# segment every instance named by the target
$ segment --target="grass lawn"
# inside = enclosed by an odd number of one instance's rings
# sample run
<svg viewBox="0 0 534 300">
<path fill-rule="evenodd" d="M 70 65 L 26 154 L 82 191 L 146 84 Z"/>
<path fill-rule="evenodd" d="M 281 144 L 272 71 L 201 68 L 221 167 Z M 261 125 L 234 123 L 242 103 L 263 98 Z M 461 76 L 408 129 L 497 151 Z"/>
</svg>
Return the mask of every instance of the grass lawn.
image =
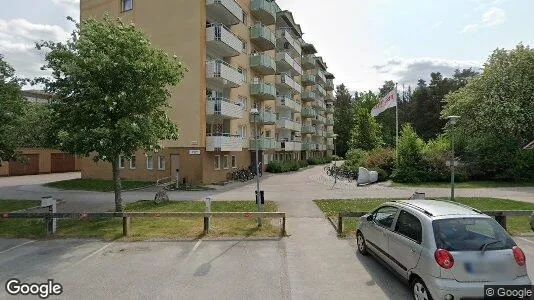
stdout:
<svg viewBox="0 0 534 300">
<path fill-rule="evenodd" d="M 129 240 L 143 240 L 155 238 L 174 239 L 191 239 L 203 236 L 203 217 L 182 219 L 174 218 L 132 218 Z M 122 221 L 119 217 L 115 219 L 78 220 L 58 220 L 57 237 L 78 237 L 87 238 L 92 237 L 107 240 L 122 238 Z M 243 237 L 247 236 L 262 237 L 278 237 L 281 233 L 281 227 L 273 224 L 279 224 L 278 220 L 271 222 L 266 218 L 261 229 L 257 229 L 256 219 L 220 218 L 212 217 L 211 222 L 209 237 Z M 203 201 L 179 201 L 159 204 L 146 200 L 126 205 L 125 211 L 140 212 L 203 212 L 205 208 Z M 0 220 L 0 236 L 9 237 L 31 237 L 35 238 L 42 237 L 44 228 L 42 220 L 21 219 L 19 220 L 13 219 L 11 220 Z M 212 206 L 212 211 L 243 212 L 256 210 L 256 204 L 252 201 L 213 201 Z M 268 201 L 265 206 L 265 211 L 277 211 L 276 203 Z M 3 201 L 0 200 L 0 211 L 6 211 L 2 205 Z"/>
<path fill-rule="evenodd" d="M 467 181 L 465 182 L 459 182 L 455 183 L 455 188 L 485 188 L 508 187 L 534 187 L 534 181 L 521 181 L 515 182 L 493 181 Z M 440 188 L 450 188 L 450 182 L 425 182 L 416 184 L 414 183 L 401 183 L 393 182 L 392 185 L 394 187 L 417 187 Z"/>
<path fill-rule="evenodd" d="M 315 200 L 316 205 L 337 224 L 337 220 L 338 212 L 343 211 L 362 211 L 367 212 L 372 210 L 382 203 L 386 202 L 393 199 L 353 199 L 351 200 Z M 529 203 L 511 200 L 495 198 L 456 198 L 456 201 L 480 210 L 534 210 L 534 203 Z M 519 235 L 532 232 L 530 228 L 528 216 L 522 217 L 508 217 L 507 222 L 508 232 L 513 235 Z M 354 231 L 357 224 L 357 218 L 344 218 L 343 223 L 343 232 L 341 236 L 354 235 Z M 435 198 L 439 200 L 441 198 Z"/>
<path fill-rule="evenodd" d="M 66 190 L 78 190 L 91 191 L 110 192 L 114 190 L 114 185 L 112 180 L 88 179 L 72 179 L 45 184 L 45 186 Z M 122 189 L 127 190 L 141 188 L 153 185 L 155 184 L 153 182 L 141 181 L 121 181 Z"/>
</svg>

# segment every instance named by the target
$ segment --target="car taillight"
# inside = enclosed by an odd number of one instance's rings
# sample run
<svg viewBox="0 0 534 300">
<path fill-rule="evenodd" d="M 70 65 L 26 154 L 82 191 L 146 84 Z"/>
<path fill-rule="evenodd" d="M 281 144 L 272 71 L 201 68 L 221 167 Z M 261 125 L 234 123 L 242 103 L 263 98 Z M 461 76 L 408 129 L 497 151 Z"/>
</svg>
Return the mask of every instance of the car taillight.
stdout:
<svg viewBox="0 0 534 300">
<path fill-rule="evenodd" d="M 516 262 L 519 266 L 523 266 L 525 264 L 526 260 L 526 258 L 524 252 L 517 246 L 515 246 L 512 248 L 514 257 Z"/>
<path fill-rule="evenodd" d="M 443 268 L 445 269 L 449 269 L 453 267 L 454 263 L 454 261 L 453 257 L 449 251 L 442 249 L 437 249 L 435 252 L 435 259 L 438 264 L 439 265 Z"/>
</svg>

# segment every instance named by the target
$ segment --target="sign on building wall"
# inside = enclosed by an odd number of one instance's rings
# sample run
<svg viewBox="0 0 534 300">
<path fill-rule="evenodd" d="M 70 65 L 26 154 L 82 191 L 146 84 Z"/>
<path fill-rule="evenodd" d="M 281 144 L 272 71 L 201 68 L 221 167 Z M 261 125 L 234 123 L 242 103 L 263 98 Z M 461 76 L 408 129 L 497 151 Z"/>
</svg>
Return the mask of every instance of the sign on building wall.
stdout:
<svg viewBox="0 0 534 300">
<path fill-rule="evenodd" d="M 200 155 L 201 153 L 201 151 L 199 150 L 189 150 L 189 154 L 192 155 Z"/>
</svg>

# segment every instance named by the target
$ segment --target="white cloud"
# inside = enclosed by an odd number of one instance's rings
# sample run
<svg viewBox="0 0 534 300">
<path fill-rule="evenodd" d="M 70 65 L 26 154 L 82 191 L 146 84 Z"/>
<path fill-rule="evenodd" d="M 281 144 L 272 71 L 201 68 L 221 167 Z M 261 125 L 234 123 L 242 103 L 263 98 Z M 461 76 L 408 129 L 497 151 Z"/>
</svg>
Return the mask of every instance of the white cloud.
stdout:
<svg viewBox="0 0 534 300">
<path fill-rule="evenodd" d="M 80 0 L 52 0 L 52 3 L 64 9 L 67 14 L 75 19 L 79 19 L 79 12 Z"/>
<path fill-rule="evenodd" d="M 475 32 L 482 28 L 496 27 L 506 23 L 507 19 L 506 12 L 500 8 L 492 7 L 482 15 L 482 19 L 480 23 L 471 24 L 467 25 L 463 28 L 463 32 Z"/>
<path fill-rule="evenodd" d="M 420 57 L 418 58 L 405 59 L 397 58 L 389 59 L 385 64 L 372 66 L 374 70 L 382 75 L 381 77 L 396 81 L 400 84 L 411 85 L 415 85 L 419 79 L 428 80 L 432 72 L 439 72 L 444 76 L 451 76 L 456 69 L 472 68 L 478 70 L 483 64 L 475 61 L 449 60 L 436 58 Z"/>
<path fill-rule="evenodd" d="M 40 68 L 43 63 L 43 53 L 35 49 L 35 42 L 43 40 L 62 41 L 68 39 L 69 33 L 61 27 L 56 25 L 39 24 L 33 23 L 25 19 L 18 19 L 8 20 L 0 19 L 0 53 L 5 56 L 6 61 L 13 66 L 19 75 L 30 78 L 46 75 Z"/>
</svg>

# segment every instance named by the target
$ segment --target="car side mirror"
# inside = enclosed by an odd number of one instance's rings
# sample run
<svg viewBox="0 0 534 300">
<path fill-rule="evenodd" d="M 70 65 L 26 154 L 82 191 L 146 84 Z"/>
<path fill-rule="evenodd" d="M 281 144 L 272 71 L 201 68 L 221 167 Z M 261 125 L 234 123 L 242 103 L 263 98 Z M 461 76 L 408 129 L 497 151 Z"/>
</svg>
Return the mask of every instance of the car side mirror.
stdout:
<svg viewBox="0 0 534 300">
<path fill-rule="evenodd" d="M 366 218 L 367 221 L 373 221 L 373 215 L 368 215 Z"/>
</svg>

